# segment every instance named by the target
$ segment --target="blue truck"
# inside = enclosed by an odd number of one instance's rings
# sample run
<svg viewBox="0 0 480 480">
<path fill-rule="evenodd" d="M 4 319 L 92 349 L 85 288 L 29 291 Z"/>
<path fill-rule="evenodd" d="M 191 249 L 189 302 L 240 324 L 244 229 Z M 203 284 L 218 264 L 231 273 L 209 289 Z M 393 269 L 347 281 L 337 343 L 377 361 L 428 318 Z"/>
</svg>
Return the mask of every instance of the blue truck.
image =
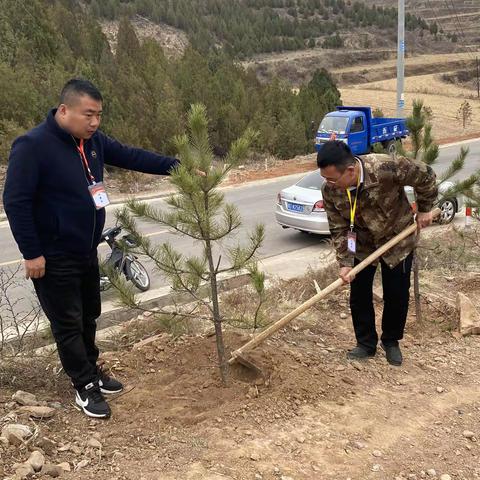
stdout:
<svg viewBox="0 0 480 480">
<path fill-rule="evenodd" d="M 409 135 L 405 119 L 401 118 L 376 118 L 372 116 L 372 111 L 370 107 L 345 106 L 338 106 L 336 110 L 325 115 L 320 125 L 317 133 L 315 142 L 317 152 L 321 149 L 323 144 L 328 141 L 333 139 L 340 140 L 348 144 L 350 148 L 355 155 L 361 155 L 371 153 L 375 144 L 381 144 L 391 154 L 395 149 L 396 141 L 405 138 Z"/>
</svg>

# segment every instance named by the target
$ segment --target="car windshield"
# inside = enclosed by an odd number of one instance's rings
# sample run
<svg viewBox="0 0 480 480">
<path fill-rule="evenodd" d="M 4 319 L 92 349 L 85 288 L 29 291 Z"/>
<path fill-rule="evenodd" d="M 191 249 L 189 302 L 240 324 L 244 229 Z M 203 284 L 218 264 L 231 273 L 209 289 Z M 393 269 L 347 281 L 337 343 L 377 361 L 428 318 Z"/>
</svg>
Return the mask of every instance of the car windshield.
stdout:
<svg viewBox="0 0 480 480">
<path fill-rule="evenodd" d="M 320 174 L 319 170 L 310 173 L 301 179 L 297 184 L 297 186 L 304 188 L 315 190 L 321 190 L 323 184 L 325 180 Z"/>
<path fill-rule="evenodd" d="M 346 130 L 348 122 L 348 117 L 332 116 L 326 116 L 322 121 L 319 128 L 319 131 L 325 133 L 335 132 L 340 134 L 344 134 Z"/>
</svg>

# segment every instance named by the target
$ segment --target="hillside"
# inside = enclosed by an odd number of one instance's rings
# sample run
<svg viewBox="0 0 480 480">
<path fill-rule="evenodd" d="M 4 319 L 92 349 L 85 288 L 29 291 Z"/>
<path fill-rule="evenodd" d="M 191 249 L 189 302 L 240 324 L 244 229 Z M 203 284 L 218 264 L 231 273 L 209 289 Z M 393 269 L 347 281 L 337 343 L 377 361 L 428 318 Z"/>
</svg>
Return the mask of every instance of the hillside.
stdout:
<svg viewBox="0 0 480 480">
<path fill-rule="evenodd" d="M 451 35 L 456 37 L 457 41 L 463 45 L 469 47 L 473 50 L 480 45 L 480 33 L 478 28 L 480 19 L 480 0 L 406 0 L 406 9 L 412 11 L 429 23 L 437 23 L 440 30 Z M 375 3 L 385 7 L 397 6 L 397 0 L 376 0 Z"/>
<path fill-rule="evenodd" d="M 391 45 L 394 40 L 396 28 L 396 8 L 377 6 L 368 2 L 336 0 L 179 0 L 111 0 L 107 1 L 91 0 L 90 7 L 93 14 L 107 20 L 117 20 L 125 16 L 132 18 L 136 15 L 141 15 L 156 23 L 172 26 L 185 32 L 194 46 L 204 53 L 220 47 L 233 56 L 243 59 L 259 53 L 299 50 L 316 47 L 331 48 L 368 48 Z M 415 14 L 408 12 L 406 18 L 406 29 L 430 40 L 439 40 L 432 37 L 433 25 Z"/>
<path fill-rule="evenodd" d="M 142 17 L 132 17 L 133 24 L 126 18 L 110 29 L 108 40 L 100 25 L 101 18 L 94 15 L 96 5 L 92 2 L 90 15 L 86 15 L 84 3 L 71 0 L 0 0 L 0 130 L 0 163 L 6 163 L 13 139 L 44 119 L 48 110 L 57 104 L 59 93 L 65 81 L 74 76 L 85 76 L 98 85 L 105 97 L 105 113 L 101 129 L 125 143 L 174 155 L 171 139 L 184 131 L 185 114 L 192 103 L 206 104 L 210 123 L 210 131 L 216 154 L 222 155 L 234 139 L 250 126 L 259 133 L 254 149 L 261 154 L 272 154 L 281 158 L 289 158 L 312 149 L 310 122 L 339 102 L 339 94 L 327 73 L 318 73 L 327 83 L 320 83 L 322 90 L 305 86 L 303 94 L 296 96 L 289 88 L 276 81 L 264 85 L 221 51 L 204 54 L 193 48 L 186 49 L 188 40 L 171 27 L 163 29 Z M 147 29 L 151 35 L 144 35 Z"/>
</svg>

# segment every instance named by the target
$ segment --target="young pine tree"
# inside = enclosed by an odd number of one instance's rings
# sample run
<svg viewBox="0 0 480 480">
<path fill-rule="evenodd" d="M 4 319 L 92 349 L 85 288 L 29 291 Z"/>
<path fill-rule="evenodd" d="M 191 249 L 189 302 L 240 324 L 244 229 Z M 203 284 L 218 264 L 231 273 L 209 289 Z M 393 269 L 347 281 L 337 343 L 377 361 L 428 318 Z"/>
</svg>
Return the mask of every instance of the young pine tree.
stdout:
<svg viewBox="0 0 480 480">
<path fill-rule="evenodd" d="M 244 159 L 255 136 L 250 130 L 232 144 L 222 164 L 217 166 L 213 162 L 214 158 L 208 132 L 208 123 L 205 106 L 197 104 L 192 106 L 188 116 L 188 133 L 175 138 L 175 146 L 181 161 L 180 166 L 172 172 L 171 181 L 178 192 L 167 200 L 168 210 L 160 211 L 148 204 L 132 200 L 118 215 L 118 220 L 140 246 L 142 252 L 153 260 L 157 269 L 169 279 L 173 290 L 189 294 L 196 301 L 206 306 L 214 323 L 219 364 L 222 381 L 227 384 L 228 366 L 223 335 L 223 318 L 219 298 L 218 281 L 219 275 L 238 272 L 243 269 L 248 269 L 255 290 L 259 295 L 263 294 L 264 275 L 256 269 L 255 256 L 264 239 L 264 227 L 259 225 L 249 234 L 247 245 L 224 246 L 230 236 L 241 227 L 241 218 L 235 205 L 227 203 L 218 188 L 230 171 Z M 142 237 L 136 226 L 136 217 L 168 227 L 178 234 L 189 237 L 202 247 L 199 255 L 176 251 L 171 244 L 166 243 L 155 247 L 148 238 Z M 208 287 L 208 299 L 203 298 L 199 290 L 203 284 Z M 119 292 L 128 299 L 129 291 Z M 226 259 L 220 253 L 223 249 Z"/>
<path fill-rule="evenodd" d="M 410 132 L 411 145 L 411 149 L 407 151 L 403 149 L 400 143 L 397 144 L 397 149 L 399 153 L 412 159 L 422 161 L 431 166 L 436 162 L 439 156 L 439 146 L 436 144 L 432 135 L 432 125 L 430 122 L 431 113 L 421 100 L 414 100 L 412 115 L 407 118 L 407 126 Z M 448 217 L 446 210 L 447 200 L 465 192 L 476 182 L 476 176 L 472 176 L 460 182 L 456 182 L 452 187 L 445 189 L 440 186 L 450 179 L 456 174 L 462 170 L 469 150 L 462 146 L 457 156 L 443 173 L 439 175 L 438 182 L 440 193 L 438 204 L 442 211 L 440 218 L 440 223 L 445 222 Z M 414 292 L 417 320 L 421 322 L 422 316 L 420 298 L 419 273 L 418 257 L 415 251 L 413 268 L 414 280 Z"/>
</svg>

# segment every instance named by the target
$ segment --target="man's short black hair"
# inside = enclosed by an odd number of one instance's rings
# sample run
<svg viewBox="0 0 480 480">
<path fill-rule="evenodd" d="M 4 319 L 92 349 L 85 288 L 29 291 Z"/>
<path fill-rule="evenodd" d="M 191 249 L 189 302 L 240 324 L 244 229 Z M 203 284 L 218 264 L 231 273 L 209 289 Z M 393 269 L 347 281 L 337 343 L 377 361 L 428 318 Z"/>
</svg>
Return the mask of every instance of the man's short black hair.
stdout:
<svg viewBox="0 0 480 480">
<path fill-rule="evenodd" d="M 317 162 L 318 168 L 325 168 L 332 165 L 335 166 L 338 171 L 342 172 L 349 166 L 355 163 L 355 158 L 347 144 L 342 141 L 332 140 L 323 144 L 321 149 L 317 155 Z"/>
<path fill-rule="evenodd" d="M 84 79 L 79 78 L 75 78 L 68 81 L 63 88 L 60 95 L 60 104 L 70 104 L 75 97 L 86 95 L 97 101 L 103 102 L 103 98 L 99 90 L 89 81 Z"/>
</svg>

